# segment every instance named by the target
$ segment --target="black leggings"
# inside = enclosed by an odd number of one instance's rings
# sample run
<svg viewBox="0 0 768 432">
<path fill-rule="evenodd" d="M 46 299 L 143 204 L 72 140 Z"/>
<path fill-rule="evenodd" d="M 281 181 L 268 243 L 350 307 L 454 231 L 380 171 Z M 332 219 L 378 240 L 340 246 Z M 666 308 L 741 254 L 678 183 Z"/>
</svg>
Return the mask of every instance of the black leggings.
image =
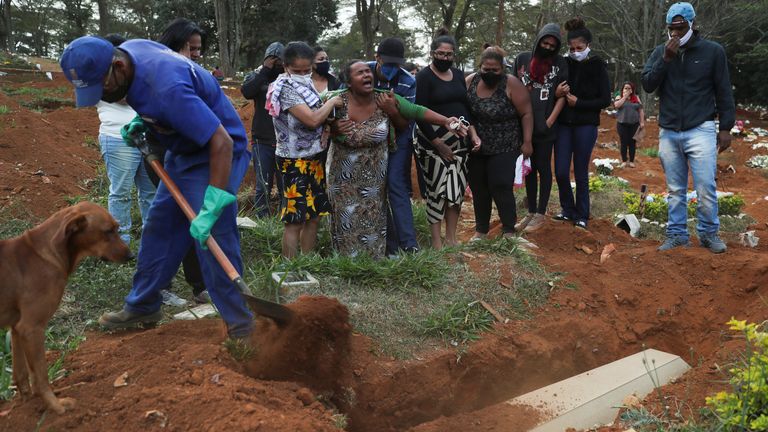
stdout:
<svg viewBox="0 0 768 432">
<path fill-rule="evenodd" d="M 627 163 L 627 151 L 629 154 L 629 161 L 634 162 L 636 151 L 636 143 L 633 137 L 639 127 L 639 123 L 630 124 L 624 123 L 617 123 L 617 131 L 620 138 L 620 145 L 622 161 Z"/>
<path fill-rule="evenodd" d="M 516 205 L 513 191 L 515 171 L 515 163 L 519 152 L 507 152 L 493 155 L 486 155 L 472 154 L 468 161 L 468 181 L 472 191 L 475 217 L 475 230 L 479 233 L 488 234 L 492 207 L 492 201 L 495 202 L 502 223 L 503 233 L 514 232 L 514 226 L 516 222 Z"/>
<path fill-rule="evenodd" d="M 549 141 L 541 142 L 533 141 L 533 154 L 531 158 L 531 165 L 532 171 L 527 175 L 525 180 L 528 205 L 528 211 L 532 214 L 536 213 L 545 214 L 547 209 L 553 183 L 552 176 L 552 154 L 554 141 Z M 537 194 L 538 196 L 538 207 L 537 204 Z M 540 188 L 538 184 L 540 180 Z"/>
</svg>

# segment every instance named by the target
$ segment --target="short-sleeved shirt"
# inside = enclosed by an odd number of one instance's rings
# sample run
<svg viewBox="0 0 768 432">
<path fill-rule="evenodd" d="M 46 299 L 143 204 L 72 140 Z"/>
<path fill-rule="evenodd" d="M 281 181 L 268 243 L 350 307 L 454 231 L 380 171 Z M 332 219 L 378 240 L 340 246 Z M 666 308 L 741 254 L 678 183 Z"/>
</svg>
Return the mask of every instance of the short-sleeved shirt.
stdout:
<svg viewBox="0 0 768 432">
<path fill-rule="evenodd" d="M 135 118 L 136 113 L 129 105 L 122 103 L 109 103 L 104 101 L 100 101 L 96 106 L 100 122 L 99 134 L 115 138 L 122 139 L 121 130 L 122 126 L 128 123 Z"/>
<path fill-rule="evenodd" d="M 217 81 L 208 71 L 185 57 L 172 51 L 163 45 L 152 41 L 137 39 L 120 44 L 119 48 L 128 54 L 134 66 L 134 77 L 127 95 L 127 102 L 142 118 L 161 144 L 165 145 L 177 168 L 181 170 L 200 164 L 209 162 L 208 142 L 221 124 L 233 139 L 233 159 L 247 151 L 247 135 L 239 116 Z"/>
<path fill-rule="evenodd" d="M 617 122 L 627 124 L 636 124 L 640 122 L 640 116 L 639 111 L 642 107 L 642 104 L 638 102 L 634 103 L 627 100 L 617 111 Z"/>
<path fill-rule="evenodd" d="M 292 114 L 288 110 L 292 107 L 308 103 L 290 83 L 286 82 L 283 86 L 279 96 L 280 110 L 279 116 L 273 119 L 277 144 L 276 149 L 276 156 L 295 159 L 311 157 L 323 151 L 321 140 L 323 127 L 311 128 L 306 126 Z M 321 103 L 309 108 L 314 111 L 320 108 Z M 312 88 L 313 92 L 318 93 Z"/>
</svg>

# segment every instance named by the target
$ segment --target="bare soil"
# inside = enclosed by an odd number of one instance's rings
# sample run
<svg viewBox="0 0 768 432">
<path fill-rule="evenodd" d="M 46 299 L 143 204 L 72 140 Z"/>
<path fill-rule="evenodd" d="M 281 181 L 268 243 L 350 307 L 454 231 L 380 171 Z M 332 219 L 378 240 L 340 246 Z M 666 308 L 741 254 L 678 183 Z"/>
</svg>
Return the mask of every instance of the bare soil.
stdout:
<svg viewBox="0 0 768 432">
<path fill-rule="evenodd" d="M 513 397 L 650 347 L 678 354 L 695 367 L 689 375 L 663 390 L 693 413 L 704 404 L 703 397 L 723 387 L 719 371 L 741 346 L 729 337 L 724 323 L 732 317 L 763 322 L 768 308 L 762 299 L 768 294 L 768 200 L 768 176 L 743 164 L 754 152 L 748 143 L 736 139 L 732 150 L 721 155 L 721 164 L 733 164 L 737 174 L 721 174 L 721 187 L 742 194 L 748 203 L 744 211 L 757 220 L 753 227 L 764 240 L 753 250 L 730 241 L 727 254 L 716 256 L 699 247 L 659 254 L 656 241 L 634 239 L 605 220 L 591 220 L 589 232 L 551 221 L 527 237 L 539 246 L 537 253 L 547 270 L 562 272 L 575 289 L 558 289 L 533 320 L 500 323 L 465 351 L 448 350 L 424 352 L 417 360 L 397 361 L 375 355 L 371 340 L 350 328 L 345 307 L 331 299 L 303 298 L 290 305 L 300 319 L 283 329 L 265 320 L 258 320 L 252 357 L 243 363 L 236 362 L 223 346 L 225 331 L 218 320 L 169 323 L 154 329 L 116 334 L 89 333 L 85 342 L 64 361 L 69 374 L 54 385 L 61 396 L 77 398 L 78 407 L 61 416 L 46 412 L 39 398 L 0 403 L 0 431 L 41 430 L 103 431 L 118 428 L 125 432 L 166 429 L 174 431 L 200 430 L 331 431 L 344 423 L 334 413 L 345 413 L 350 431 L 523 431 L 535 423 L 538 413 L 504 403 Z M 95 179 L 99 151 L 83 141 L 85 136 L 97 137 L 98 123 L 95 111 L 63 108 L 42 114 L 31 112 L 0 92 L 0 105 L 8 105 L 13 112 L 0 116 L 0 207 L 41 219 L 67 203 L 65 198 L 84 194 L 88 179 Z M 638 168 L 617 171 L 637 189 L 644 182 L 656 193 L 664 190 L 664 177 L 658 160 L 638 153 Z M 617 142 L 614 120 L 605 117 L 597 143 Z M 31 76 L 32 84 L 0 80 L 0 86 L 65 86 L 59 74 L 52 83 Z M 471 207 L 464 207 L 461 235 L 465 241 L 473 234 Z M 652 122 L 642 147 L 657 146 L 657 127 Z M 595 157 L 618 157 L 618 150 L 597 146 Z M 600 264 L 600 251 L 610 243 L 617 249 L 604 264 Z M 246 126 L 250 128 L 251 105 L 239 109 Z M 469 259 L 471 268 L 483 271 L 482 256 Z M 739 112 L 739 118 L 750 118 L 753 126 L 766 126 L 748 113 Z M 115 386 L 116 380 L 127 373 L 126 386 Z M 652 397 L 645 402 L 650 409 L 658 409 Z M 508 281 L 511 273 L 502 271 L 500 282 Z M 587 254 L 580 247 L 587 246 L 595 253 Z"/>
</svg>

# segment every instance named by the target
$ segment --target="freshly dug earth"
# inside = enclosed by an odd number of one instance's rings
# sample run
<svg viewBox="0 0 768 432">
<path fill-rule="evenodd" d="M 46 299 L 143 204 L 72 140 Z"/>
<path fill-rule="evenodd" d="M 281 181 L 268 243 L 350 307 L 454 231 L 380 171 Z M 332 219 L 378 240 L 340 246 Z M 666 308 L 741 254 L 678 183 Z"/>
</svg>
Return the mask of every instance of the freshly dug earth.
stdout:
<svg viewBox="0 0 768 432">
<path fill-rule="evenodd" d="M 301 382 L 317 390 L 334 393 L 339 391 L 342 385 L 340 379 L 349 368 L 348 364 L 351 327 L 347 308 L 334 299 L 323 297 L 300 296 L 296 302 L 288 305 L 294 314 L 293 318 L 287 325 L 279 326 L 269 319 L 258 319 L 252 342 L 255 352 L 245 361 L 244 370 L 247 375 L 260 379 L 280 380 Z"/>
</svg>

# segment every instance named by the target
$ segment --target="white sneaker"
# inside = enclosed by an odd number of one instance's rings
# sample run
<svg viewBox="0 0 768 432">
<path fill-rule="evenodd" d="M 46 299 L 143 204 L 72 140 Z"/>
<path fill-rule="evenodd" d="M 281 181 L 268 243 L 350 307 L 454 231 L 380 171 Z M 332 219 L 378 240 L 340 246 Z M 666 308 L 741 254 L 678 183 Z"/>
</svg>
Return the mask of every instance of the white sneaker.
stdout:
<svg viewBox="0 0 768 432">
<path fill-rule="evenodd" d="M 167 290 L 161 290 L 162 302 L 164 304 L 170 306 L 182 307 L 187 305 L 187 301 L 181 298 L 175 294 Z"/>
</svg>

